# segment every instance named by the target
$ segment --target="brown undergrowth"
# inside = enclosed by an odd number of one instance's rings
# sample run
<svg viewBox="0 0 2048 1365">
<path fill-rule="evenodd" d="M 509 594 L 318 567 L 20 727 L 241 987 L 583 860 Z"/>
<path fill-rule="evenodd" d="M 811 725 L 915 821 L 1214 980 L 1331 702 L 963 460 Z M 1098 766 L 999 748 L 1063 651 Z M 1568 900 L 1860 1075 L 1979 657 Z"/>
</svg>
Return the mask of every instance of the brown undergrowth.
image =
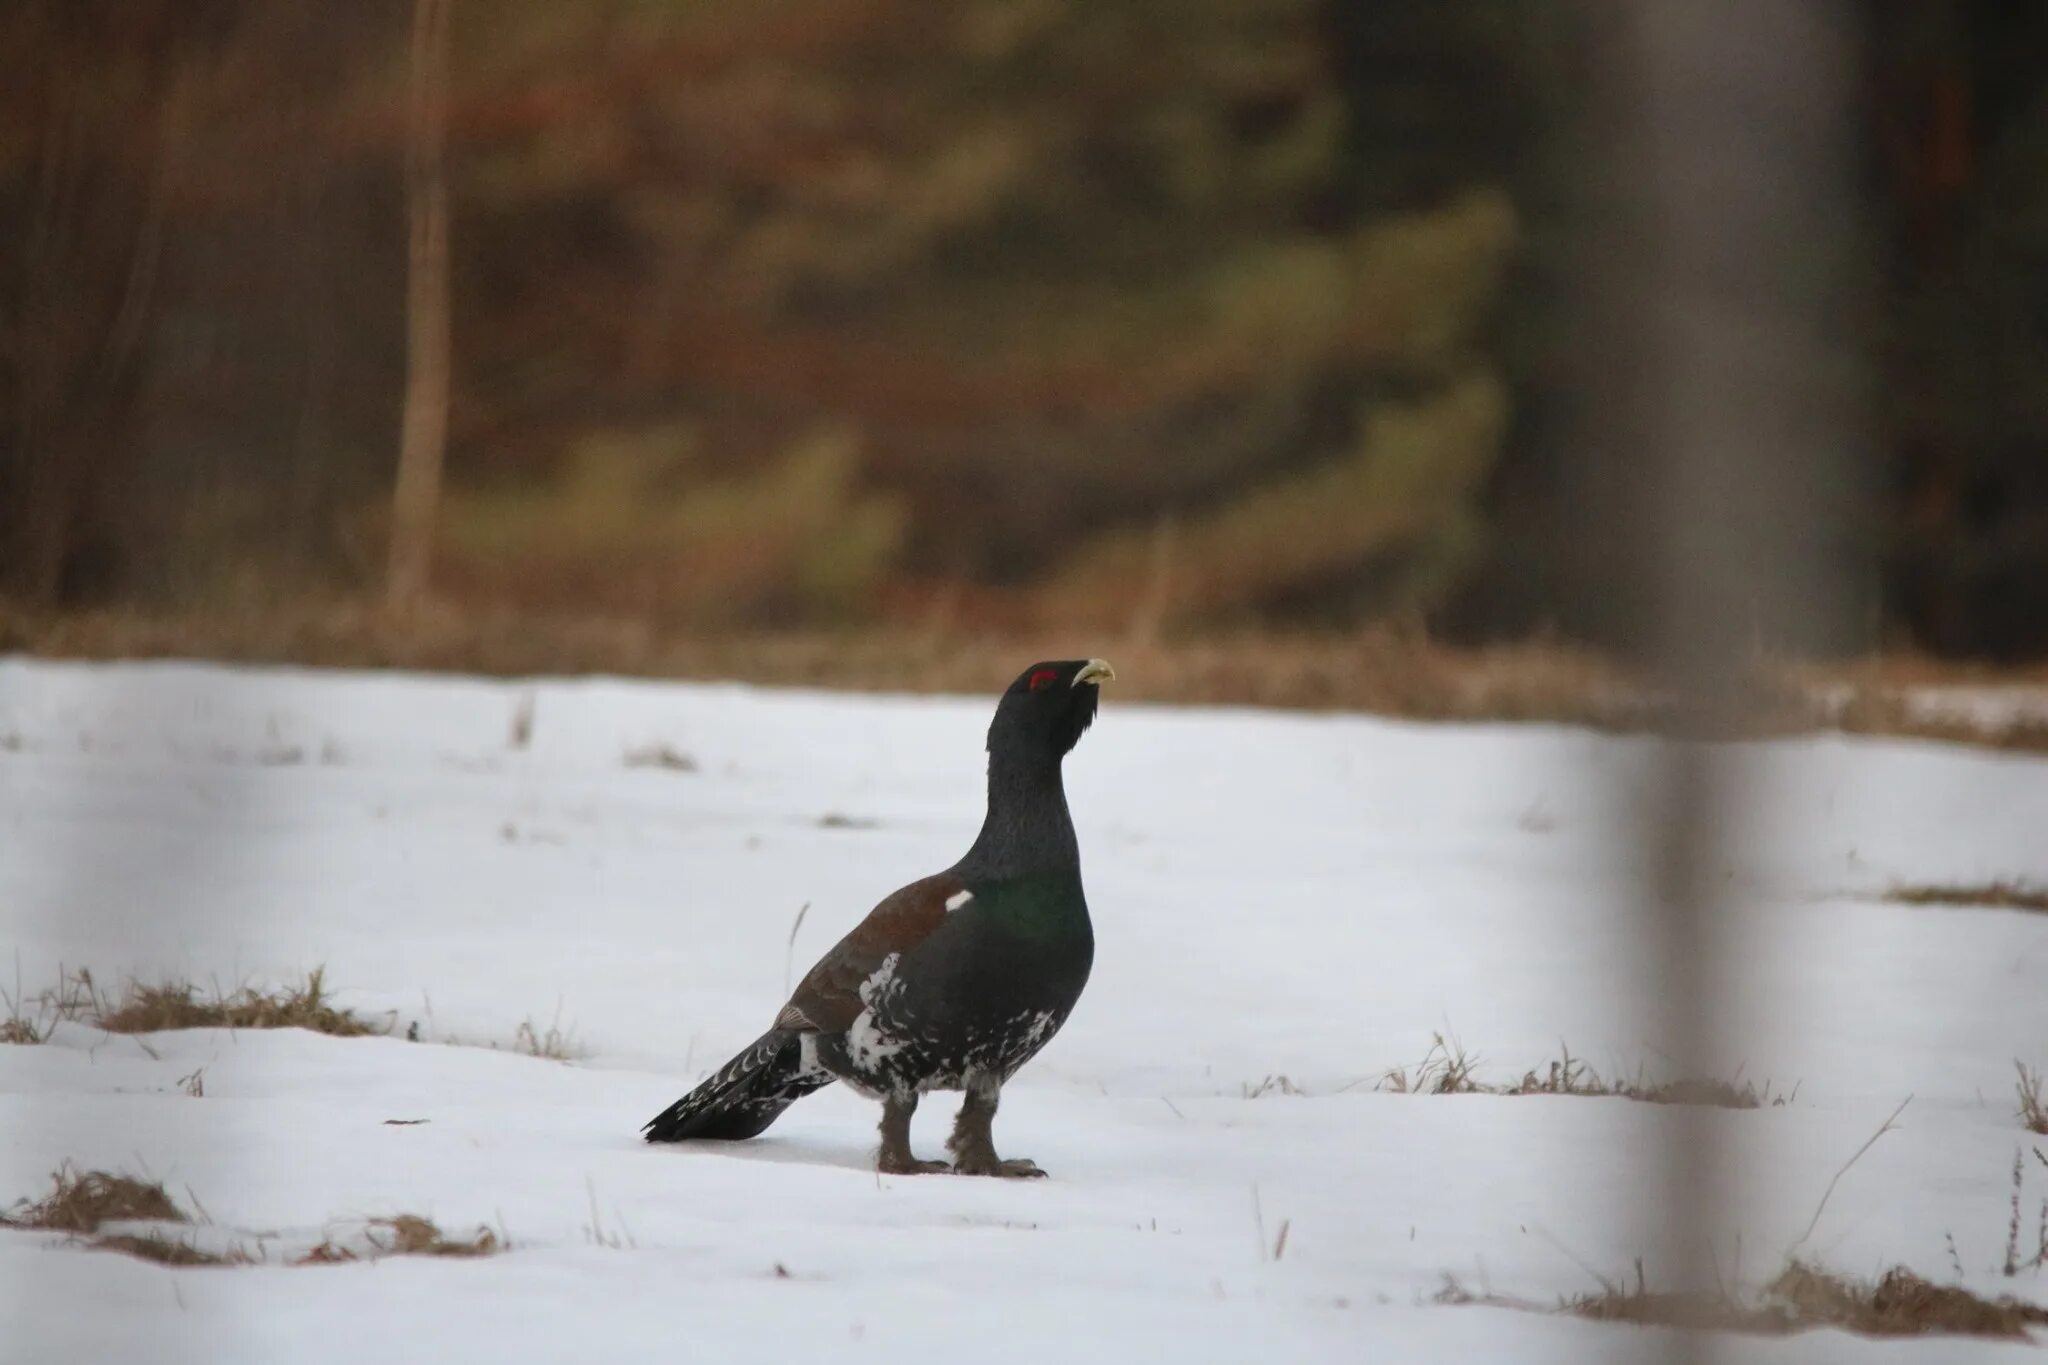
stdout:
<svg viewBox="0 0 2048 1365">
<path fill-rule="evenodd" d="M 645 677 L 730 680 L 839 689 L 984 694 L 1007 685 L 1023 659 L 1095 653 L 1116 661 L 1120 699 L 1358 711 L 1422 720 L 1556 722 L 1628 733 L 1671 724 L 1671 704 L 1624 662 L 1546 638 L 1477 647 L 1445 644 L 1419 630 L 1382 626 L 1339 632 L 1218 631 L 1179 637 L 1145 630 L 1065 632 L 1016 624 L 971 625 L 961 610 L 931 608 L 864 630 L 709 633 L 645 620 L 447 603 L 397 617 L 356 600 L 333 600 L 262 612 L 147 614 L 131 612 L 0 613 L 0 648 L 55 658 L 116 659 L 170 657 L 524 676 L 600 672 Z M 1735 734 L 1764 735 L 1819 731 L 1898 736 L 2048 754 L 2048 715 L 1993 718 L 1914 705 L 1915 694 L 1928 687 L 1993 682 L 2048 687 L 2048 672 L 1980 669 L 1903 656 L 1815 666 L 1760 658 Z"/>
</svg>

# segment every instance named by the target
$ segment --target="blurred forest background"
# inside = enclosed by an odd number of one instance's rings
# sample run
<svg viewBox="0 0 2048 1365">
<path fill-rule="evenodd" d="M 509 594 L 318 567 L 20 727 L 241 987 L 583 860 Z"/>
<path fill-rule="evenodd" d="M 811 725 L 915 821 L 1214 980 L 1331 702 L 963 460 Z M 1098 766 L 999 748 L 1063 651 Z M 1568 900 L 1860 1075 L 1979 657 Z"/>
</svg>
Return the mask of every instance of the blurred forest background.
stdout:
<svg viewBox="0 0 2048 1365">
<path fill-rule="evenodd" d="M 1630 361 L 1582 354 L 1573 309 L 1598 176 L 1581 101 L 1596 40 L 1572 6 L 1535 0 L 959 0 L 783 0 L 738 6 L 671 0 L 9 0 L 0 31 L 0 596 L 23 621 L 108 610 L 257 616 L 387 598 L 394 573 L 444 610 L 623 619 L 678 633 L 917 628 L 1158 632 L 1345 630 L 1391 619 L 1451 640 L 1614 640 L 1612 545 L 1628 507 L 1590 497 L 1569 460 L 1588 368 Z M 1993 0 L 1901 0 L 1867 7 L 1868 305 L 1841 344 L 1870 362 L 1877 524 L 1867 529 L 1872 637 L 1898 649 L 2012 661 L 2048 653 L 2048 6 Z M 434 389 L 446 380 L 444 469 Z M 416 520 L 410 567 L 391 550 Z"/>
</svg>

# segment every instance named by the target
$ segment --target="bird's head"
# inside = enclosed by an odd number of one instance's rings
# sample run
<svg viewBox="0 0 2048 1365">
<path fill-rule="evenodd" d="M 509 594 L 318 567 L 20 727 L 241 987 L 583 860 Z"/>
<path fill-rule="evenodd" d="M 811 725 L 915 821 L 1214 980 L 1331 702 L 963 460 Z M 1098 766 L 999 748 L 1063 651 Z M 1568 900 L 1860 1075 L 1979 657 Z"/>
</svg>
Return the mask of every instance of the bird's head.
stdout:
<svg viewBox="0 0 2048 1365">
<path fill-rule="evenodd" d="M 1073 748 L 1097 712 L 1099 683 L 1115 679 L 1113 668 L 1101 659 L 1038 662 L 1023 671 L 1001 697 L 988 735 L 989 753 L 1023 758 L 1043 756 L 1056 762 Z"/>
</svg>

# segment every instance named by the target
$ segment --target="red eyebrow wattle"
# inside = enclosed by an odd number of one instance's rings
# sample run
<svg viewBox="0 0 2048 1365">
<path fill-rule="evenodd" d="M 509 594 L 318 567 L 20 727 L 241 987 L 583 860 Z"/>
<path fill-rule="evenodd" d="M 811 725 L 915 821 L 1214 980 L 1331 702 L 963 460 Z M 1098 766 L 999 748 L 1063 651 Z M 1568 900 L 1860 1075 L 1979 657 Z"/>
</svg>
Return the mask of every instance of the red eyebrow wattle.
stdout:
<svg viewBox="0 0 2048 1365">
<path fill-rule="evenodd" d="M 1030 690 L 1036 690 L 1056 680 L 1058 676 L 1056 670 L 1042 669 L 1034 672 L 1029 681 Z"/>
</svg>

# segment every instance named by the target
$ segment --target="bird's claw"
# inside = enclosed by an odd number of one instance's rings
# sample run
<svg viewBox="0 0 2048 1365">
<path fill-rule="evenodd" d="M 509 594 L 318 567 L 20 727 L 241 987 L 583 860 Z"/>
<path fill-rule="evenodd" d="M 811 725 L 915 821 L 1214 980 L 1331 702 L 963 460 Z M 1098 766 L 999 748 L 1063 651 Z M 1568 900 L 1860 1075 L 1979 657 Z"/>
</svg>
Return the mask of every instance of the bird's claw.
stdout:
<svg viewBox="0 0 2048 1365">
<path fill-rule="evenodd" d="M 878 1160 L 877 1169 L 880 1174 L 895 1175 L 910 1175 L 944 1173 L 953 1169 L 947 1162 L 936 1160 L 924 1160 L 909 1156 L 897 1156 L 885 1154 Z"/>
<path fill-rule="evenodd" d="M 985 1158 L 964 1158 L 952 1167 L 956 1174 L 1017 1179 L 1045 1178 L 1048 1173 L 1029 1158 L 1001 1159 L 992 1156 Z"/>
</svg>

